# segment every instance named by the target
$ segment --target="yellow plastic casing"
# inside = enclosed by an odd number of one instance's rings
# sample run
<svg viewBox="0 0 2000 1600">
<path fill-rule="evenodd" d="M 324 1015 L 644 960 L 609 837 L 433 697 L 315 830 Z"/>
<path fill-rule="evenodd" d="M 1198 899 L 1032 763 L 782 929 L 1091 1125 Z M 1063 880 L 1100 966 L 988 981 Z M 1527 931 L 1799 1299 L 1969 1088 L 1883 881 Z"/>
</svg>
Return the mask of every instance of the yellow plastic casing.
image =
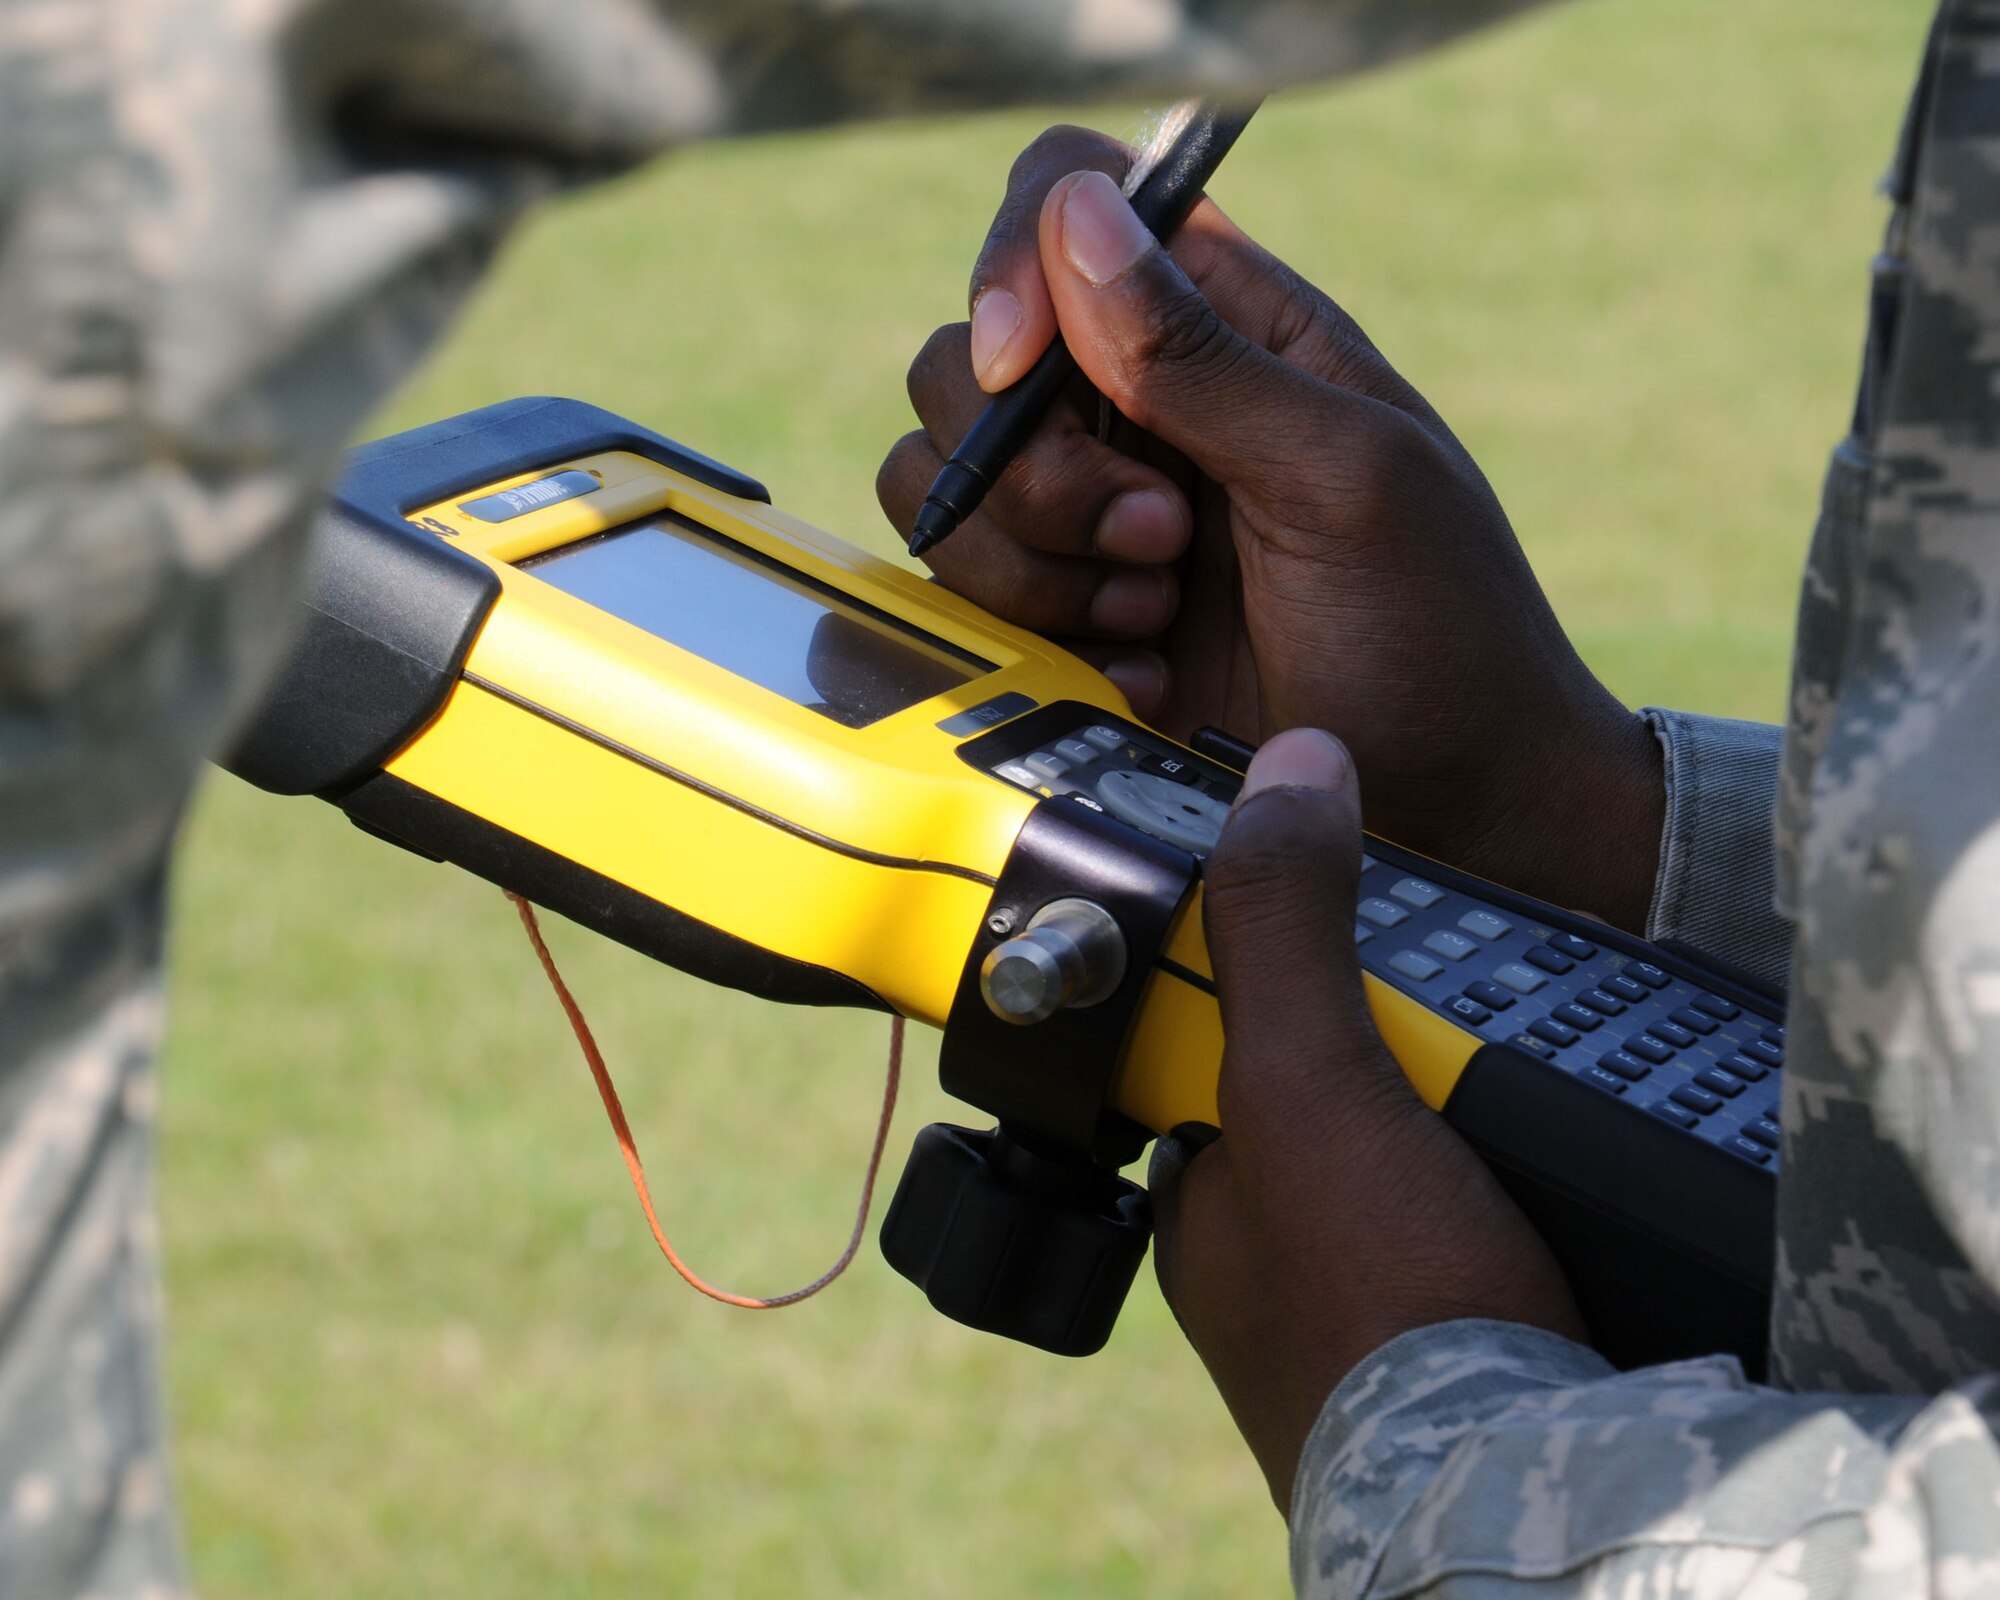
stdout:
<svg viewBox="0 0 2000 1600">
<path fill-rule="evenodd" d="M 1038 797 L 960 760 L 940 721 L 1006 693 L 1085 703 L 1129 719 L 1131 709 L 1107 678 L 1057 645 L 994 618 L 966 600 L 763 503 L 735 497 L 634 453 L 605 452 L 497 481 L 413 513 L 409 519 L 490 566 L 502 587 L 444 707 L 384 768 L 393 776 L 672 909 L 785 958 L 845 975 L 909 1018 L 942 1027 L 997 877 Z M 859 729 L 843 726 L 555 587 L 515 563 L 662 511 L 680 515 L 751 551 L 990 663 L 994 670 Z M 1189 1119 L 1213 1121 L 1223 1033 L 1203 938 L 1198 889 L 1180 912 L 1162 966 L 1152 975 L 1117 1082 L 1116 1106 L 1158 1132 Z M 1389 1044 L 1426 1100 L 1439 1107 L 1480 1041 L 1414 1000 L 1369 977 L 1370 998 Z M 467 502 L 564 471 L 588 471 L 602 487 L 494 524 L 462 511 Z"/>
</svg>

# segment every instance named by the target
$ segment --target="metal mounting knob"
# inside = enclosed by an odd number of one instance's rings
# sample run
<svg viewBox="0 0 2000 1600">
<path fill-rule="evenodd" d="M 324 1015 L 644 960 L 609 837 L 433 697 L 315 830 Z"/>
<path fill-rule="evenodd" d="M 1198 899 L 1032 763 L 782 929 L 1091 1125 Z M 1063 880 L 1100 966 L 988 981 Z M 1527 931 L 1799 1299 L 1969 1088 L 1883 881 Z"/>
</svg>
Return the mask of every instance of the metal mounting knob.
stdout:
<svg viewBox="0 0 2000 1600">
<path fill-rule="evenodd" d="M 1116 920 L 1100 904 L 1080 898 L 1066 898 L 1051 903 L 1036 913 L 1022 933 L 990 950 L 980 968 L 981 993 L 989 1008 L 1002 1020 L 1023 1025 L 1041 1022 L 1062 1009 L 1087 1007 L 1105 1000 L 1119 987 L 1128 960 L 1124 936 Z"/>
</svg>

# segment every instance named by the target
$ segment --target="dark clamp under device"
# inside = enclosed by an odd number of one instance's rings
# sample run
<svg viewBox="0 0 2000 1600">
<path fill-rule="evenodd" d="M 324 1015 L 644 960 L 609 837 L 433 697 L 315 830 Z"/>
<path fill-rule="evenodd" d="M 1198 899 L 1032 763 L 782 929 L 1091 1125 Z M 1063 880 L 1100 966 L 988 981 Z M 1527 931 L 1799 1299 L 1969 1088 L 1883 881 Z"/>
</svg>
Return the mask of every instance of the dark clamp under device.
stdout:
<svg viewBox="0 0 2000 1600">
<path fill-rule="evenodd" d="M 882 1251 L 896 1269 L 923 1289 L 934 1308 L 961 1323 L 1063 1355 L 1084 1356 L 1103 1348 L 1144 1257 L 1152 1230 L 1146 1191 L 1117 1175 L 1152 1135 L 1109 1107 L 1111 1083 L 1159 952 L 1201 868 L 1193 856 L 1085 807 L 1046 799 L 1030 814 L 998 882 L 954 996 L 940 1052 L 940 1079 L 945 1091 L 998 1117 L 1000 1126 L 984 1133 L 936 1123 L 919 1134 L 881 1230 Z M 1206 729 L 1195 741 L 1203 753 L 1241 771 L 1249 749 Z"/>
</svg>

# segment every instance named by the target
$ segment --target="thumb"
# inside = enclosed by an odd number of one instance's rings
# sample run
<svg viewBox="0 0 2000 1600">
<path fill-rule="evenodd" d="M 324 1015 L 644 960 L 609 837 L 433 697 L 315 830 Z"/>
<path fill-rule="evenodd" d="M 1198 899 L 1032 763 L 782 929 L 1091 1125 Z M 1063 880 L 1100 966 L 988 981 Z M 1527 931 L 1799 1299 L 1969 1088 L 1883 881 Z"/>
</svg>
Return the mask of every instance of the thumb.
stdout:
<svg viewBox="0 0 2000 1600">
<path fill-rule="evenodd" d="M 1169 443 L 1219 483 L 1282 479 L 1295 470 L 1300 419 L 1309 415 L 1339 425 L 1339 411 L 1372 403 L 1326 384 L 1253 341 L 1227 321 L 1146 228 L 1112 180 L 1100 172 L 1073 173 L 1051 189 L 1041 210 L 1041 264 L 1062 334 L 1088 379 L 1132 422 Z"/>
<path fill-rule="evenodd" d="M 1318 1145 L 1327 1115 L 1352 1122 L 1369 1096 L 1355 1094 L 1364 1085 L 1408 1093 L 1380 1041 L 1366 1004 L 1353 931 L 1361 849 L 1360 801 L 1351 760 L 1338 739 L 1316 729 L 1293 729 L 1268 740 L 1249 767 L 1244 786 L 1205 870 L 1206 932 L 1220 998 L 1227 1047 L 1218 1096 L 1222 1123 L 1230 1138 L 1287 1145 L 1301 1138 Z"/>
</svg>

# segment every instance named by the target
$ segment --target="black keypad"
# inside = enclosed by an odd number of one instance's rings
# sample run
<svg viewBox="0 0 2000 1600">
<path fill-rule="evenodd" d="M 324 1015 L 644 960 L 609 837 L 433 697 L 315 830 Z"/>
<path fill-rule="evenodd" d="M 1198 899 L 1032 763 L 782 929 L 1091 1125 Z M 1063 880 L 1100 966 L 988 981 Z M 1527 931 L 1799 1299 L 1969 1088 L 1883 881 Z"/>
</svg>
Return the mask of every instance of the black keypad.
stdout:
<svg viewBox="0 0 2000 1600">
<path fill-rule="evenodd" d="M 1738 1134 L 1724 1141 L 1726 1147 L 1737 1155 L 1758 1165 L 1764 1165 L 1770 1161 L 1772 1154 L 1771 1150 Z"/>
<path fill-rule="evenodd" d="M 1721 1062 L 1721 1067 L 1748 1083 L 1762 1082 L 1768 1075 L 1768 1068 L 1740 1054 L 1732 1054 Z"/>
<path fill-rule="evenodd" d="M 1783 1152 L 1747 1130 L 1769 1120 L 1778 1087 L 1765 1053 L 1782 1056 L 1782 1034 L 1758 1036 L 1777 1021 L 1754 997 L 1723 998 L 1661 960 L 1632 959 L 1632 946 L 1612 930 L 1579 925 L 1571 930 L 1519 907 L 1502 913 L 1388 845 L 1370 845 L 1361 928 L 1395 930 L 1359 948 L 1364 967 L 1480 1041 L 1495 1040 L 1536 1061 L 1536 1069 L 1560 1073 L 1672 1123 L 1687 1137 L 1718 1146 L 1736 1138 L 1773 1152 L 1762 1170 L 1778 1171 Z M 1438 969 L 1422 982 L 1409 964 L 1434 965 L 1424 953 L 1436 956 Z M 1129 758 L 1137 763 L 1147 742 L 1135 733 Z"/>
<path fill-rule="evenodd" d="M 1599 1058 L 1597 1066 L 1633 1082 L 1640 1081 L 1650 1075 L 1651 1067 L 1626 1051 L 1615 1050 Z"/>
<path fill-rule="evenodd" d="M 1686 1108 L 1705 1114 L 1719 1109 L 1724 1102 L 1719 1096 L 1694 1083 L 1685 1083 L 1672 1090 L 1670 1098 Z"/>
<path fill-rule="evenodd" d="M 1726 1099 L 1733 1099 L 1744 1091 L 1745 1085 L 1739 1080 L 1716 1068 L 1708 1068 L 1696 1074 L 1694 1081 Z"/>
<path fill-rule="evenodd" d="M 1760 1165 L 1767 1176 L 1780 1166 L 1774 1069 L 1783 1062 L 1785 1035 L 1779 1016 L 1753 995 L 1726 1000 L 1663 959 L 1655 961 L 1614 931 L 1520 905 L 1503 912 L 1390 845 L 1370 843 L 1363 865 L 1368 886 L 1355 931 L 1365 969 L 1481 1041 L 1494 1038 L 1537 1060 L 1536 1070 L 1561 1073 L 1671 1123 L 1686 1137 L 1721 1146 L 1734 1141 L 1767 1153 Z M 1030 755 L 1068 763 L 1046 786 L 1079 806 L 1100 806 L 1097 785 L 1110 772 L 1137 771 L 1186 786 L 1190 805 L 1232 800 L 1239 781 L 1209 761 L 1166 744 L 1138 728 L 1114 727 L 1100 715 L 1070 731 L 1040 725 L 994 757 L 996 774 L 1020 784 Z"/>
</svg>

